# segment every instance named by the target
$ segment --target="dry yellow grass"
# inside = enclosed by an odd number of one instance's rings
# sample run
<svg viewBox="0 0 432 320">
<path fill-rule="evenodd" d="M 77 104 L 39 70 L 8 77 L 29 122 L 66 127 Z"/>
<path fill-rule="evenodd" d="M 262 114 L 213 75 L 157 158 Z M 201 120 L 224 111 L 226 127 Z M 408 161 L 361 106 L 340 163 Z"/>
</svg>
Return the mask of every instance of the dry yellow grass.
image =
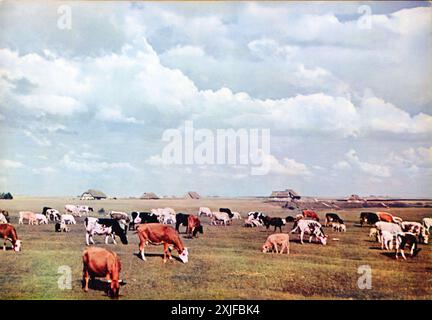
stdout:
<svg viewBox="0 0 432 320">
<path fill-rule="evenodd" d="M 380 250 L 379 245 L 368 238 L 368 227 L 357 227 L 360 209 L 338 212 L 347 222 L 347 233 L 337 234 L 326 228 L 329 238 L 328 246 L 310 244 L 300 245 L 296 240 L 298 235 L 291 235 L 290 255 L 262 254 L 259 249 L 271 231 L 264 228 L 243 228 L 243 221 L 235 221 L 232 226 L 224 227 L 210 226 L 208 218 L 202 218 L 204 225 L 204 234 L 193 240 L 182 238 L 191 253 L 188 265 L 174 260 L 163 265 L 161 255 L 162 247 L 147 248 L 148 258 L 145 263 L 135 255 L 138 250 L 138 240 L 136 234 L 128 233 L 129 245 L 107 246 L 118 253 L 123 263 L 122 277 L 128 284 L 121 288 L 121 299 L 327 299 L 432 299 L 431 265 L 432 259 L 431 245 L 421 245 L 419 256 L 405 261 L 395 261 L 394 256 Z M 9 211 L 23 244 L 23 251 L 17 254 L 11 251 L 1 252 L 0 275 L 0 299 L 108 299 L 102 291 L 94 289 L 85 294 L 81 289 L 81 254 L 85 247 L 85 234 L 82 217 L 69 233 L 55 233 L 53 224 L 46 226 L 17 225 L 17 211 L 28 210 L 40 212 L 43 206 L 50 206 L 62 210 L 65 203 L 87 204 L 97 209 L 130 211 L 169 206 L 180 212 L 195 213 L 200 205 L 212 208 L 228 207 L 245 215 L 249 210 L 265 211 L 268 215 L 284 217 L 293 213 L 281 208 L 269 205 L 258 199 L 147 200 L 126 199 L 99 201 L 81 201 L 63 198 L 18 198 L 11 201 L 0 201 L 0 207 Z M 423 217 L 432 216 L 432 209 L 392 209 L 388 211 L 407 220 L 420 221 Z M 370 265 L 372 269 L 372 289 L 360 290 L 357 285 L 358 275 L 357 270 L 360 265 Z M 72 290 L 59 290 L 57 282 L 59 277 L 58 268 L 63 265 L 71 266 L 72 274 Z M 102 237 L 95 236 L 96 244 L 105 248 Z M 292 226 L 288 224 L 283 231 L 288 232 Z M 325 210 L 318 214 L 324 219 Z M 331 241 L 336 236 L 340 241 Z"/>
</svg>

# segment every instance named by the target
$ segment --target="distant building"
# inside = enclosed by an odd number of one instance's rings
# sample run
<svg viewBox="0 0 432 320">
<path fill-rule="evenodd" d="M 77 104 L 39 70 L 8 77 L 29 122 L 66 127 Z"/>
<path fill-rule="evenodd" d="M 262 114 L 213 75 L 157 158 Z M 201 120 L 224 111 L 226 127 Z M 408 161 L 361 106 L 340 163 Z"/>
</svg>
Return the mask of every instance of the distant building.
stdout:
<svg viewBox="0 0 432 320">
<path fill-rule="evenodd" d="M 355 203 L 359 203 L 367 201 L 359 196 L 360 195 L 353 194 L 349 197 L 348 196 L 347 202 Z"/>
<path fill-rule="evenodd" d="M 80 199 L 83 200 L 98 200 L 105 199 L 108 197 L 101 191 L 93 189 L 89 189 L 82 194 Z"/>
<path fill-rule="evenodd" d="M 283 191 L 273 191 L 270 196 L 270 198 L 283 199 L 287 199 L 289 198 L 293 200 L 300 200 L 301 198 L 301 196 L 296 192 L 292 189 L 287 189 Z"/>
<path fill-rule="evenodd" d="M 0 199 L 7 200 L 12 200 L 13 198 L 12 194 L 9 192 L 5 193 L 0 193 Z"/>
<path fill-rule="evenodd" d="M 201 198 L 199 194 L 198 193 L 193 191 L 188 191 L 190 192 L 187 192 L 184 198 L 187 199 L 199 199 Z"/>
<path fill-rule="evenodd" d="M 151 192 L 146 192 L 139 198 L 142 199 L 148 199 L 146 200 L 153 199 L 159 199 L 159 198 L 155 193 Z"/>
</svg>

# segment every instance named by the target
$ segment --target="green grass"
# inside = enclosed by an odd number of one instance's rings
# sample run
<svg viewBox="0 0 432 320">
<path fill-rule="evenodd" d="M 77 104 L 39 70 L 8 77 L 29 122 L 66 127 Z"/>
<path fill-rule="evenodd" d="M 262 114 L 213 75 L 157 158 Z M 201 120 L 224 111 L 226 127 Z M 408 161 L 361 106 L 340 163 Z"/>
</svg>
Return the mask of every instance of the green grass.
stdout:
<svg viewBox="0 0 432 320">
<path fill-rule="evenodd" d="M 121 288 L 121 299 L 432 299 L 431 267 L 432 257 L 431 245 L 421 245 L 421 251 L 417 257 L 403 261 L 398 261 L 381 251 L 379 245 L 368 238 L 369 228 L 356 226 L 360 210 L 346 210 L 338 214 L 347 221 L 347 233 L 334 233 L 326 227 L 329 238 L 327 246 L 306 243 L 302 245 L 296 241 L 298 235 L 290 235 L 290 255 L 262 254 L 259 249 L 271 232 L 263 228 L 242 228 L 243 221 L 235 221 L 233 225 L 226 227 L 210 226 L 208 218 L 202 218 L 204 225 L 204 234 L 197 239 L 182 239 L 190 252 L 189 264 L 184 264 L 176 260 L 163 264 L 161 256 L 163 250 L 161 246 L 146 247 L 147 261 L 143 262 L 135 254 L 138 250 L 138 238 L 134 233 L 128 233 L 129 245 L 104 245 L 104 237 L 94 236 L 98 246 L 110 248 L 119 254 L 123 266 L 121 276 L 128 283 Z M 19 210 L 31 210 L 39 212 L 43 206 L 51 206 L 60 209 L 67 203 L 78 203 L 70 199 L 58 198 L 19 198 L 11 201 L 0 201 L 0 207 L 9 211 L 19 236 L 23 241 L 23 251 L 18 253 L 12 251 L 0 252 L 0 299 L 108 299 L 103 291 L 94 290 L 84 293 L 81 288 L 82 253 L 85 248 L 85 234 L 82 217 L 69 233 L 55 233 L 53 224 L 37 226 L 17 225 L 17 214 Z M 259 200 L 204 199 L 200 200 L 115 200 L 81 202 L 94 206 L 96 210 L 100 208 L 129 211 L 169 206 L 180 212 L 194 213 L 199 206 L 208 206 L 213 209 L 229 207 L 244 214 L 251 210 L 261 210 L 272 216 L 286 216 L 290 213 L 279 207 L 269 205 Z M 423 217 L 432 216 L 431 209 L 391 209 L 390 212 L 407 220 L 420 221 Z M 360 290 L 357 286 L 358 277 L 357 268 L 366 264 L 372 267 L 372 290 Z M 71 266 L 72 274 L 72 290 L 59 290 L 57 282 L 59 278 L 58 267 L 63 265 Z M 290 224 L 284 228 L 286 233 L 292 228 Z M 324 219 L 325 210 L 318 214 Z"/>
</svg>

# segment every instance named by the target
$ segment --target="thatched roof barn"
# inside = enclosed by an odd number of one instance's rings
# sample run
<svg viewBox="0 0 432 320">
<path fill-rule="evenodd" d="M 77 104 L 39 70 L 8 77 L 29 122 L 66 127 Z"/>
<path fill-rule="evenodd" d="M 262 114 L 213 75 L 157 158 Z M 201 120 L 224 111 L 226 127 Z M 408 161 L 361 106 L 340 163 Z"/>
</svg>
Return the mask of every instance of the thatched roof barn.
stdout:
<svg viewBox="0 0 432 320">
<path fill-rule="evenodd" d="M 184 198 L 187 199 L 199 199 L 201 198 L 199 194 L 198 193 L 193 191 L 188 191 L 190 192 L 187 192 Z"/>
<path fill-rule="evenodd" d="M 159 198 L 155 193 L 151 192 L 146 192 L 139 198 L 142 199 L 159 199 Z"/>
<path fill-rule="evenodd" d="M 107 197 L 102 191 L 93 189 L 90 189 L 86 191 L 81 195 L 81 200 L 97 200 L 106 199 Z"/>
<path fill-rule="evenodd" d="M 292 189 L 287 189 L 283 191 L 273 191 L 270 196 L 270 198 L 276 198 L 285 199 L 290 198 L 294 200 L 298 200 L 301 199 L 301 196 L 296 192 Z"/>
<path fill-rule="evenodd" d="M 349 197 L 348 196 L 347 202 L 358 203 L 367 201 L 363 199 L 358 195 L 354 194 L 353 194 Z"/>
</svg>

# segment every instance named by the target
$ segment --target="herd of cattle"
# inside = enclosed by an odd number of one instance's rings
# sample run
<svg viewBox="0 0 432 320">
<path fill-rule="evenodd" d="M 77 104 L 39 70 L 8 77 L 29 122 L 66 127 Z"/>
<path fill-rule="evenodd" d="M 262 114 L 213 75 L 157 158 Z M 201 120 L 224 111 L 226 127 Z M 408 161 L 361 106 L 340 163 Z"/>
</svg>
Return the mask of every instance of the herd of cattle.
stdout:
<svg viewBox="0 0 432 320">
<path fill-rule="evenodd" d="M 106 212 L 102 209 L 97 212 L 104 216 L 99 218 L 89 216 L 93 208 L 81 205 L 65 205 L 63 214 L 54 208 L 44 207 L 41 213 L 36 213 L 29 211 L 19 211 L 18 216 L 18 224 L 42 224 L 55 223 L 55 232 L 70 232 L 68 225 L 76 224 L 76 218 L 84 215 L 85 237 L 86 245 L 95 244 L 94 235 L 105 235 L 105 244 L 109 244 L 109 238 L 116 245 L 116 235 L 123 244 L 128 244 L 127 231 L 134 230 L 139 239 L 139 256 L 145 261 L 144 249 L 148 244 L 164 246 L 163 262 L 172 259 L 171 252 L 173 248 L 177 251 L 179 259 L 184 263 L 188 263 L 188 250 L 184 245 L 179 235 L 181 226 L 186 227 L 185 232 L 189 238 L 198 237 L 198 233 L 203 234 L 203 226 L 200 219 L 204 215 L 210 218 L 210 225 L 229 226 L 234 219 L 242 219 L 241 213 L 231 211 L 229 208 L 221 208 L 217 211 L 213 211 L 206 207 L 200 207 L 197 214 L 176 213 L 173 208 L 164 208 L 152 209 L 148 212 L 133 212 L 129 214 L 125 212 L 115 211 Z M 324 226 L 320 222 L 317 213 L 312 210 L 302 210 L 300 214 L 284 218 L 267 216 L 264 212 L 249 212 L 244 222 L 244 227 L 254 228 L 262 226 L 267 228 L 274 227 L 274 233 L 278 228 L 280 233 L 271 234 L 262 247 L 262 252 L 289 253 L 289 233 L 282 233 L 282 228 L 289 222 L 293 223 L 290 233 L 300 233 L 300 243 L 303 244 L 304 234 L 309 235 L 309 243 L 314 239 L 319 243 L 326 246 L 328 237 L 325 233 L 323 227 L 329 227 L 336 232 L 346 232 L 346 225 L 337 213 L 326 213 Z M 432 218 L 424 218 L 421 222 L 405 221 L 386 212 L 360 212 L 360 225 L 371 225 L 369 236 L 375 238 L 381 245 L 382 249 L 391 250 L 396 249 L 396 260 L 400 252 L 405 260 L 404 248 L 409 247 L 411 257 L 416 255 L 418 244 L 427 244 L 432 223 Z M 87 291 L 90 278 L 105 277 L 110 284 L 108 294 L 112 297 L 118 297 L 119 293 L 121 264 L 119 258 L 115 252 L 100 247 L 91 247 L 83 252 L 83 289 Z M 0 235 L 4 240 L 3 250 L 6 250 L 6 242 L 11 241 L 13 251 L 21 251 L 21 242 L 6 210 L 0 210 Z"/>
</svg>

